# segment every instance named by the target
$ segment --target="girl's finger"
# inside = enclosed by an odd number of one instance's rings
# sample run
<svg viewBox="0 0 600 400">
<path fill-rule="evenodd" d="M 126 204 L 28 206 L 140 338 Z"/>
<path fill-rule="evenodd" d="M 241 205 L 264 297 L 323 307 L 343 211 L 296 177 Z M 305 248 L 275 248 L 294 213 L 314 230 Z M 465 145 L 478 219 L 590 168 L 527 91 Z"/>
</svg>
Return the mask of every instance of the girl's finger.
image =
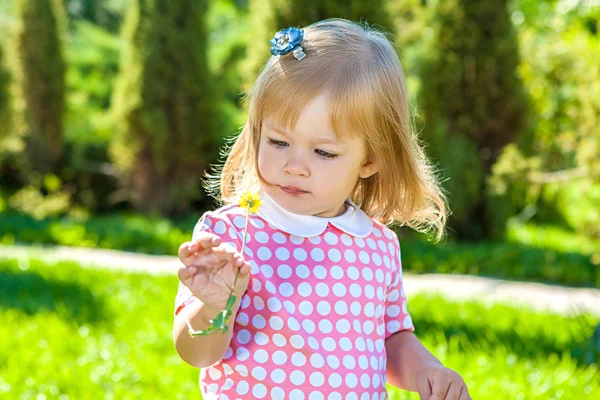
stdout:
<svg viewBox="0 0 600 400">
<path fill-rule="evenodd" d="M 461 390 L 459 400 L 471 400 L 471 398 L 468 392 L 468 391 L 467 387 L 463 385 L 461 388 Z"/>
<path fill-rule="evenodd" d="M 232 246 L 226 244 L 222 244 L 213 248 L 214 253 L 221 261 L 228 262 L 235 261 L 240 264 L 237 266 L 241 266 L 243 262 L 243 258 L 241 256 Z"/>
<path fill-rule="evenodd" d="M 449 400 L 459 400 L 460 395 L 461 391 L 461 386 L 455 383 L 451 383 L 447 393 L 444 399 Z"/>
<path fill-rule="evenodd" d="M 186 267 L 178 269 L 178 278 L 183 282 L 187 280 L 193 276 L 196 272 L 196 267 L 192 266 L 188 267 Z"/>
</svg>

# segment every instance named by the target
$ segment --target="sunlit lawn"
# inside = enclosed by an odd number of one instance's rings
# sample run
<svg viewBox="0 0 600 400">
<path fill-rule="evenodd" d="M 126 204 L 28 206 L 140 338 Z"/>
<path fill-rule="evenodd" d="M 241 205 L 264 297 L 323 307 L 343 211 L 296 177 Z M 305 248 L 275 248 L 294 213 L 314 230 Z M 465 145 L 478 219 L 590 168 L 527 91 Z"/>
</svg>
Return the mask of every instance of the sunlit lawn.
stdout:
<svg viewBox="0 0 600 400">
<path fill-rule="evenodd" d="M 61 399 L 176 399 L 199 398 L 198 371 L 184 364 L 174 352 L 171 338 L 172 308 L 177 282 L 176 278 L 83 269 L 73 263 L 46 264 L 36 261 L 0 260 L 0 398 L 15 399 L 56 398 Z M 474 399 L 589 399 L 600 397 L 600 376 L 590 339 L 597 320 L 589 316 L 569 318 L 500 306 L 489 307 L 475 303 L 453 303 L 441 299 L 419 296 L 411 299 L 409 305 L 420 337 L 448 366 L 459 371 L 468 383 Z M 417 395 L 404 393 L 388 387 L 391 399 L 418 399 Z"/>
</svg>

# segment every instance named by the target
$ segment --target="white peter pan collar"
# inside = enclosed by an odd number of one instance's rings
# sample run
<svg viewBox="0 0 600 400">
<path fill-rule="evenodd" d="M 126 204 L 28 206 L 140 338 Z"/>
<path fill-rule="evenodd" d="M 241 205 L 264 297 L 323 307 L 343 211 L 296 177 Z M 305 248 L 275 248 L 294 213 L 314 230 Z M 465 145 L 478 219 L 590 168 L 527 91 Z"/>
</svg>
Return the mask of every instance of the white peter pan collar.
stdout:
<svg viewBox="0 0 600 400">
<path fill-rule="evenodd" d="M 373 224 L 372 220 L 357 206 L 352 202 L 350 198 L 346 199 L 347 210 L 342 214 L 335 217 L 320 217 L 308 215 L 301 215 L 289 212 L 278 204 L 262 190 L 260 196 L 262 203 L 261 207 L 258 209 L 257 214 L 273 226 L 287 233 L 302 237 L 308 237 L 317 236 L 323 233 L 326 229 L 329 223 L 348 234 L 358 237 L 363 238 L 367 236 L 371 233 Z"/>
</svg>

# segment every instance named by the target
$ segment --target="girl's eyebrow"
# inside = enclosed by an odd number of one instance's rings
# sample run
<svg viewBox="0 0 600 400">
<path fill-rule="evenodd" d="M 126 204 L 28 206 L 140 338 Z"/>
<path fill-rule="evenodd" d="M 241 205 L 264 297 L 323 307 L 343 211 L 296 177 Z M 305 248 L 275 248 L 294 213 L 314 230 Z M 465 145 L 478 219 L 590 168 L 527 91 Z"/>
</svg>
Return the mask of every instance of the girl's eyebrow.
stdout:
<svg viewBox="0 0 600 400">
<path fill-rule="evenodd" d="M 325 138 L 317 138 L 314 143 L 320 144 L 344 145 L 344 140 L 337 140 Z M 284 136 L 290 138 L 288 137 L 294 136 L 285 130 L 275 126 L 270 123 L 266 122 L 267 127 L 272 130 Z"/>
</svg>

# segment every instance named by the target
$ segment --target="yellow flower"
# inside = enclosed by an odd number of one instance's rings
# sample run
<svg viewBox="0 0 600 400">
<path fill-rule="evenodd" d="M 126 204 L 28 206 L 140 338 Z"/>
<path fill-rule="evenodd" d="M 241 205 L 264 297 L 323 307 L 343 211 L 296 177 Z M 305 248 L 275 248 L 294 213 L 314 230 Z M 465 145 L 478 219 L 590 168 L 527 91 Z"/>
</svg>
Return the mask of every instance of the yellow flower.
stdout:
<svg viewBox="0 0 600 400">
<path fill-rule="evenodd" d="M 249 192 L 245 192 L 241 197 L 238 205 L 242 208 L 247 209 L 250 214 L 256 214 L 259 208 L 262 204 L 258 194 Z"/>
</svg>

